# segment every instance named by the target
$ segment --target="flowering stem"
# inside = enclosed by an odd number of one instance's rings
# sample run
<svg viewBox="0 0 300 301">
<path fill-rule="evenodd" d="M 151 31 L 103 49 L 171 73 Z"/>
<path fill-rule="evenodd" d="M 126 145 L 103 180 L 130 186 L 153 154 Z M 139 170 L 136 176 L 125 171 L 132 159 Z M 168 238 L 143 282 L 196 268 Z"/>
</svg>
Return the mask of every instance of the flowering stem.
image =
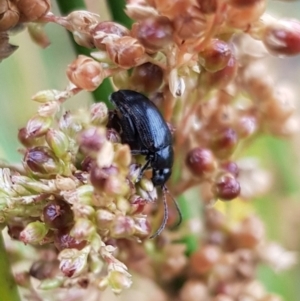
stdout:
<svg viewBox="0 0 300 301">
<path fill-rule="evenodd" d="M 110 108 L 111 104 L 108 100 L 108 96 L 112 93 L 113 89 L 109 79 L 104 79 L 102 83 L 99 88 L 92 92 L 93 97 L 95 102 L 104 101 Z M 70 1 L 62 0 L 57 0 L 57 4 L 62 14 L 65 15 L 71 12 L 71 11 L 78 10 L 86 9 L 85 1 L 81 0 L 74 0 Z M 79 45 L 75 42 L 71 33 L 69 33 L 69 34 L 71 38 L 71 42 L 76 53 L 77 54 L 83 54 L 89 56 L 90 56 L 90 50 L 86 48 Z"/>
<path fill-rule="evenodd" d="M 18 289 L 11 271 L 10 262 L 8 256 L 6 252 L 4 243 L 2 235 L 2 233 L 0 233 L 0 288 L 1 300 L 10 301 L 19 301 L 21 300 L 18 292 Z"/>
</svg>

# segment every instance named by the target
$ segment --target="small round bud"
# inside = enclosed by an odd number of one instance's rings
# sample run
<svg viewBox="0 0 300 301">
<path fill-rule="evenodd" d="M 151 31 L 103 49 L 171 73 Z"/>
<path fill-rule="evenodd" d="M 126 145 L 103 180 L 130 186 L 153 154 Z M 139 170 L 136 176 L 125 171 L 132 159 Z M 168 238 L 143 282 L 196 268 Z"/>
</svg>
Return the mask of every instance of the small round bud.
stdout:
<svg viewBox="0 0 300 301">
<path fill-rule="evenodd" d="M 107 123 L 108 117 L 108 109 L 105 103 L 103 102 L 98 102 L 100 103 L 95 103 L 91 105 L 90 110 L 91 116 L 91 120 L 92 124 L 97 125 L 102 125 Z"/>
<path fill-rule="evenodd" d="M 219 0 L 197 0 L 198 5 L 200 10 L 203 14 L 212 14 L 216 12 L 217 8 L 217 1 Z"/>
<path fill-rule="evenodd" d="M 265 233 L 265 229 L 264 225 L 260 219 L 258 217 L 254 216 L 250 216 L 242 221 L 237 227 L 238 228 L 233 229 L 231 233 L 229 233 L 229 240 L 231 245 L 236 249 L 241 249 L 245 248 L 249 249 L 253 249 L 263 240 Z"/>
<path fill-rule="evenodd" d="M 5 0 L 0 4 L 2 4 L 0 14 L 0 32 L 2 32 L 14 27 L 19 21 L 20 13 L 16 5 L 10 1 L 6 0 Z"/>
<path fill-rule="evenodd" d="M 238 117 L 238 118 L 236 126 L 236 130 L 240 138 L 247 138 L 254 134 L 257 131 L 258 127 L 258 121 L 256 117 L 257 116 L 253 116 L 250 114 L 244 114 L 239 116 Z"/>
<path fill-rule="evenodd" d="M 138 237 L 140 239 L 148 238 L 151 232 L 151 227 L 146 217 L 135 217 L 134 220 L 135 223 L 134 228 L 134 236 Z"/>
<path fill-rule="evenodd" d="M 28 133 L 25 127 L 22 127 L 18 132 L 18 138 L 19 140 L 22 145 L 28 148 L 32 147 L 38 144 L 39 143 L 39 139 L 28 135 Z"/>
<path fill-rule="evenodd" d="M 105 129 L 101 127 L 91 127 L 81 132 L 78 138 L 78 142 L 81 150 L 90 156 L 95 157 L 98 153 L 106 140 L 106 136 Z"/>
<path fill-rule="evenodd" d="M 262 14 L 264 13 L 266 6 L 266 1 L 264 0 L 257 0 L 256 2 L 251 5 L 242 7 L 228 6 L 227 13 L 227 19 L 226 19 L 228 26 L 229 26 L 242 29 L 246 28 L 253 22 L 259 19 Z"/>
<path fill-rule="evenodd" d="M 190 171 L 196 176 L 202 177 L 203 176 L 212 173 L 216 168 L 216 162 L 213 153 L 208 149 L 197 147 L 188 152 L 186 159 L 186 163 Z"/>
<path fill-rule="evenodd" d="M 134 88 L 134 90 L 143 92 L 148 93 L 155 92 L 161 85 L 163 81 L 163 72 L 161 68 L 151 63 L 146 63 L 141 65 L 134 68 L 130 78 L 130 82 L 131 84 Z"/>
<path fill-rule="evenodd" d="M 51 202 L 46 205 L 43 209 L 43 219 L 46 224 L 51 228 L 55 228 L 59 229 L 64 228 L 73 223 L 73 213 L 70 207 L 70 205 L 63 201 L 57 201 L 55 202 Z"/>
<path fill-rule="evenodd" d="M 19 238 L 19 240 L 25 243 L 25 244 L 29 243 L 34 244 L 41 243 L 42 241 L 45 237 L 48 231 L 48 227 L 43 223 L 39 221 L 35 221 L 28 224 L 21 232 Z"/>
<path fill-rule="evenodd" d="M 102 21 L 104 22 L 100 22 L 94 26 L 90 32 L 93 38 L 94 43 L 96 47 L 97 48 L 101 50 L 105 50 L 105 46 L 108 42 L 112 42 L 117 39 L 124 36 L 129 36 L 129 30 L 125 27 L 115 22 L 109 21 Z"/>
<path fill-rule="evenodd" d="M 195 279 L 191 279 L 186 281 L 180 291 L 180 300 L 185 301 L 196 301 L 209 300 L 209 295 L 208 286 L 201 281 Z"/>
<path fill-rule="evenodd" d="M 121 143 L 121 139 L 119 134 L 116 130 L 112 129 L 108 129 L 106 132 L 106 136 L 107 140 L 113 143 Z"/>
<path fill-rule="evenodd" d="M 79 55 L 78 58 L 73 61 L 67 68 L 67 75 L 69 79 L 73 84 L 82 89 L 89 91 L 93 91 L 98 88 L 98 87 L 102 82 L 104 78 L 104 73 L 101 64 L 97 62 L 91 58 L 83 55 Z"/>
<path fill-rule="evenodd" d="M 300 22 L 297 20 L 276 20 L 276 22 L 273 22 L 267 26 L 264 33 L 263 40 L 264 44 L 268 50 L 271 54 L 279 56 L 296 55 L 300 53 Z"/>
<path fill-rule="evenodd" d="M 221 88 L 226 87 L 235 77 L 237 72 L 238 66 L 237 61 L 233 55 L 232 55 L 227 64 L 224 68 L 218 71 L 211 73 L 213 72 L 202 72 L 200 76 L 200 82 L 202 86 L 204 85 L 212 89 L 216 87 Z"/>
<path fill-rule="evenodd" d="M 216 198 L 217 198 L 224 201 L 228 201 L 233 199 L 237 197 L 240 193 L 240 185 L 239 183 L 234 176 L 228 173 L 220 173 L 216 178 L 213 185 L 212 190 Z"/>
<path fill-rule="evenodd" d="M 138 65 L 142 63 L 145 59 L 145 51 L 144 47 L 140 44 L 138 40 L 134 38 L 128 36 L 124 36 L 106 45 L 106 50 L 111 61 L 122 68 L 128 69 Z"/>
<path fill-rule="evenodd" d="M 237 164 L 235 162 L 231 161 L 226 161 L 222 163 L 221 162 L 220 166 L 224 171 L 228 172 L 234 176 L 235 177 L 237 177 L 239 173 L 239 169 Z"/>
<path fill-rule="evenodd" d="M 42 48 L 47 48 L 51 43 L 45 30 L 45 24 L 37 23 L 30 23 L 28 26 L 27 24 L 28 32 L 31 38 L 36 44 Z"/>
<path fill-rule="evenodd" d="M 210 143 L 213 151 L 216 156 L 220 158 L 226 158 L 232 155 L 238 143 L 238 137 L 236 131 L 231 128 L 225 128 L 225 129 L 218 131 L 214 134 Z"/>
<path fill-rule="evenodd" d="M 38 115 L 33 117 L 32 117 L 28 122 L 26 126 L 26 130 L 29 137 L 40 137 L 46 134 L 46 133 L 50 127 L 52 122 L 52 118 L 48 117 L 43 117 Z"/>
<path fill-rule="evenodd" d="M 190 266 L 193 272 L 197 274 L 197 275 L 201 275 L 205 274 L 211 270 L 220 258 L 221 253 L 220 249 L 216 246 L 212 245 L 205 245 L 190 256 Z"/>
<path fill-rule="evenodd" d="M 153 51 L 157 51 L 166 47 L 173 42 L 173 33 L 174 29 L 173 28 L 172 23 L 167 17 L 163 16 L 156 16 L 141 20 L 140 22 L 133 25 L 132 33 L 141 43 L 145 48 Z"/>
<path fill-rule="evenodd" d="M 58 261 L 51 261 L 41 260 L 37 260 L 39 261 L 35 261 L 31 266 L 29 272 L 30 276 L 31 276 L 39 280 L 43 280 L 49 278 L 51 278 L 55 276 L 56 268 L 58 267 L 57 262 Z"/>
<path fill-rule="evenodd" d="M 53 129 L 49 129 L 46 134 L 45 139 L 47 143 L 51 149 L 58 158 L 62 158 L 67 152 L 69 147 L 69 141 L 67 136 L 61 131 Z"/>
<path fill-rule="evenodd" d="M 134 222 L 132 218 L 128 216 L 117 216 L 112 222 L 110 228 L 110 235 L 114 238 L 124 238 L 133 236 L 133 235 L 135 231 L 134 224 Z"/>
<path fill-rule="evenodd" d="M 86 246 L 87 242 L 86 240 L 78 240 L 71 236 L 70 234 L 70 230 L 69 228 L 65 228 L 63 229 L 59 229 L 54 235 L 54 244 L 59 251 L 60 251 L 67 248 L 81 250 Z"/>
<path fill-rule="evenodd" d="M 237 8 L 242 8 L 254 5 L 257 2 L 261 0 L 229 0 L 229 2 L 228 3 L 233 6 Z"/>
<path fill-rule="evenodd" d="M 20 20 L 22 22 L 30 22 L 35 21 L 43 16 L 50 10 L 51 4 L 50 5 L 50 0 L 19 0 L 15 2 L 18 8 L 21 13 Z"/>
<path fill-rule="evenodd" d="M 102 192 L 104 192 L 109 181 L 109 178 L 112 177 L 117 176 L 119 172 L 119 169 L 115 166 L 111 166 L 107 168 L 101 168 L 94 164 L 91 169 L 90 174 L 90 179 L 91 183 L 97 191 Z"/>
<path fill-rule="evenodd" d="M 220 70 L 226 67 L 230 58 L 231 58 L 231 51 L 229 45 L 225 42 L 221 40 L 217 39 L 212 39 L 209 44 L 204 50 L 199 53 L 199 59 L 200 63 L 207 71 L 211 72 L 215 72 Z"/>
<path fill-rule="evenodd" d="M 177 14 L 173 20 L 174 27 L 176 35 L 182 40 L 191 39 L 197 38 L 203 34 L 206 29 L 207 24 L 206 17 L 197 6 L 191 5 L 187 2 L 187 7 L 183 7 L 186 5 L 183 1 L 183 5 L 182 10 Z M 178 6 L 178 10 L 180 10 L 181 3 L 177 0 Z"/>
<path fill-rule="evenodd" d="M 28 150 L 26 154 L 25 153 L 24 162 L 25 166 L 29 168 L 33 173 L 38 173 L 46 175 L 50 175 L 59 173 L 61 169 L 61 167 L 58 160 L 52 151 L 47 147 L 43 146 L 38 146 L 40 147 L 34 147 Z"/>
<path fill-rule="evenodd" d="M 133 195 L 130 199 L 129 201 L 131 205 L 130 208 L 130 212 L 131 214 L 135 214 L 142 213 L 143 210 L 147 202 L 146 201 L 146 200 L 141 197 L 137 195 Z"/>
</svg>

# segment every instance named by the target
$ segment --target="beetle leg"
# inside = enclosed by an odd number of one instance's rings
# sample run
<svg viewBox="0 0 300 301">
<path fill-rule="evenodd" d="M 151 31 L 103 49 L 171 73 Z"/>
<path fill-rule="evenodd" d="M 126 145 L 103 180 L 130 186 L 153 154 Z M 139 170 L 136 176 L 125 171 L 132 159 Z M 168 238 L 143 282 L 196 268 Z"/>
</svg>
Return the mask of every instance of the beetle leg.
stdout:
<svg viewBox="0 0 300 301">
<path fill-rule="evenodd" d="M 182 219 L 182 213 L 178 204 L 176 200 L 171 194 L 165 185 L 162 188 L 163 192 L 167 193 L 169 195 L 173 202 L 177 211 L 179 219 L 178 219 L 177 223 L 173 226 L 171 227 L 174 228 L 180 225 L 182 221 L 183 217 Z"/>
<path fill-rule="evenodd" d="M 141 179 L 146 169 L 147 170 L 149 168 L 151 161 L 151 159 L 148 159 L 144 166 L 142 168 L 138 177 L 137 181 L 138 183 Z"/>
<path fill-rule="evenodd" d="M 166 225 L 168 218 L 168 207 L 167 203 L 165 190 L 163 188 L 163 197 L 164 213 L 163 220 L 160 226 L 153 235 L 150 236 L 151 239 L 156 237 L 156 236 L 160 235 L 160 234 L 164 229 Z"/>
</svg>

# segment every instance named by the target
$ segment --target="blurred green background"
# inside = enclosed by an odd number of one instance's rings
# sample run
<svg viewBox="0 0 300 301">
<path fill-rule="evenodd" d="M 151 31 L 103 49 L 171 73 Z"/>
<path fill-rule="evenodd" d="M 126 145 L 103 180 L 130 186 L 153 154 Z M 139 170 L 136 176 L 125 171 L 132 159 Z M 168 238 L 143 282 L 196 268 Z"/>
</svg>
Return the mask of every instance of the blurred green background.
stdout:
<svg viewBox="0 0 300 301">
<path fill-rule="evenodd" d="M 17 132 L 36 111 L 37 106 L 30 97 L 38 91 L 45 89 L 64 89 L 67 83 L 65 72 L 67 66 L 75 56 L 69 41 L 66 31 L 57 25 L 50 24 L 46 26 L 46 30 L 52 43 L 47 49 L 42 50 L 31 41 L 27 32 L 25 31 L 11 37 L 11 43 L 19 46 L 18 50 L 9 58 L 0 63 L 0 157 L 16 163 L 21 158 L 17 151 L 19 145 L 17 139 Z M 278 240 L 284 247 L 300 252 L 300 133 L 289 140 L 280 140 L 269 137 L 260 138 L 247 150 L 247 154 L 257 156 L 266 168 L 272 171 L 275 179 L 275 184 L 270 193 L 262 198 L 255 200 L 255 206 L 267 225 L 268 234 L 271 240 Z M 300 300 L 300 264 L 292 270 L 277 275 L 266 267 L 259 268 L 259 275 L 268 289 L 283 296 L 286 301 Z M 269 58 L 270 71 L 275 80 L 292 86 L 298 98 L 300 98 L 300 56 L 285 59 Z M 273 15 L 282 18 L 290 17 L 300 19 L 300 1 L 269 1 L 268 12 Z M 70 108 L 79 106 L 85 106 L 93 100 L 88 93 L 80 93 L 80 95 L 73 98 L 67 102 L 66 107 Z M 90 10 L 99 13 L 103 21 L 109 18 L 104 1 L 87 1 Z M 52 9 L 57 13 L 55 5 Z"/>
</svg>

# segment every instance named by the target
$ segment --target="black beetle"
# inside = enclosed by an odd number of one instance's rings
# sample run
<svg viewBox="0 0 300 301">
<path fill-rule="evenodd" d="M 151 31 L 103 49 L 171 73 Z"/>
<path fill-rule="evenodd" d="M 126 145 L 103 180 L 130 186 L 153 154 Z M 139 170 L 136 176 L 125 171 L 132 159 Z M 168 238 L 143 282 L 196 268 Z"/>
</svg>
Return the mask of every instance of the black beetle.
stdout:
<svg viewBox="0 0 300 301">
<path fill-rule="evenodd" d="M 172 145 L 172 136 L 169 128 L 163 117 L 156 106 L 144 95 L 131 90 L 120 90 L 111 94 L 110 101 L 116 106 L 116 119 L 118 120 L 121 131 L 121 137 L 122 143 L 126 143 L 130 146 L 132 154 L 140 154 L 146 156 L 146 163 L 142 168 L 140 178 L 146 169 L 152 167 L 152 181 L 155 186 L 159 186 L 163 189 L 164 212 L 164 217 L 161 226 L 151 237 L 152 238 L 160 234 L 164 228 L 166 224 L 168 216 L 168 212 L 165 194 L 167 193 L 171 196 L 165 184 L 171 175 L 173 162 L 174 153 Z M 179 223 L 182 221 L 181 213 L 175 200 L 172 197 L 179 215 Z"/>
</svg>

